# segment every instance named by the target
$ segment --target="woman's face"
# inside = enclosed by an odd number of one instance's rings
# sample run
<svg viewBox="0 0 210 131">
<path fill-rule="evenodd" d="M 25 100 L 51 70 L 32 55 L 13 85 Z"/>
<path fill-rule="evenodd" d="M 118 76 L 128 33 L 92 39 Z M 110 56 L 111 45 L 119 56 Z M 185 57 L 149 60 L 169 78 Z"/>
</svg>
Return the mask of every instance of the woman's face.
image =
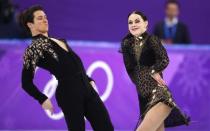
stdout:
<svg viewBox="0 0 210 131">
<path fill-rule="evenodd" d="M 147 30 L 148 21 L 144 21 L 140 15 L 136 14 L 131 14 L 128 19 L 128 24 L 129 32 L 133 35 L 137 37 L 139 36 Z"/>
</svg>

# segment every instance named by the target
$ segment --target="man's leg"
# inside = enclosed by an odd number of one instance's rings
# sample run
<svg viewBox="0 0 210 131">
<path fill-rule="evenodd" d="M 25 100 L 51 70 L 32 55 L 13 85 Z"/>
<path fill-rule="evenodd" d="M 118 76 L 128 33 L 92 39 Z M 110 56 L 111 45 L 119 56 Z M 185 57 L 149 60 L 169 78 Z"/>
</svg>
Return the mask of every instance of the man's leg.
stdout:
<svg viewBox="0 0 210 131">
<path fill-rule="evenodd" d="M 107 110 L 99 96 L 95 91 L 96 90 L 92 89 L 93 90 L 90 97 L 86 100 L 85 105 L 85 115 L 88 120 L 89 120 L 94 131 L 114 131 L 114 127 L 113 126 Z"/>
<path fill-rule="evenodd" d="M 62 109 L 62 110 L 64 114 L 65 120 L 69 131 L 85 131 L 85 125 L 84 114 L 82 110 L 81 111 L 81 107 L 79 108 L 80 107 L 76 108 L 74 106 L 76 105 L 72 105 L 72 108 L 70 108 Z M 72 109 L 73 108 L 75 109 Z"/>
</svg>

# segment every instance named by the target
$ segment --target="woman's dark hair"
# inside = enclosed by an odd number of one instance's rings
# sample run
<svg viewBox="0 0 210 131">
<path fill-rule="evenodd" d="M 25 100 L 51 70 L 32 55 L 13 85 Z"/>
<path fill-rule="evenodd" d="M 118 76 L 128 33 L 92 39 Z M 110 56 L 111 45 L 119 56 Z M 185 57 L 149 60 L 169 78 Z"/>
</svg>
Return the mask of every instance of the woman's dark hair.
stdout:
<svg viewBox="0 0 210 131">
<path fill-rule="evenodd" d="M 129 19 L 130 15 L 135 14 L 140 15 L 144 21 L 147 21 L 148 20 L 146 16 L 144 15 L 145 14 L 139 11 L 134 11 L 130 13 L 129 13 L 128 17 Z"/>
<path fill-rule="evenodd" d="M 32 6 L 27 9 L 20 14 L 19 19 L 20 24 L 24 27 L 24 29 L 28 31 L 29 33 L 30 31 L 30 30 L 28 26 L 27 25 L 28 21 L 29 22 L 33 23 L 34 21 L 34 12 L 42 10 L 40 11 L 44 11 L 44 9 L 39 5 L 35 5 L 33 6 Z"/>
</svg>

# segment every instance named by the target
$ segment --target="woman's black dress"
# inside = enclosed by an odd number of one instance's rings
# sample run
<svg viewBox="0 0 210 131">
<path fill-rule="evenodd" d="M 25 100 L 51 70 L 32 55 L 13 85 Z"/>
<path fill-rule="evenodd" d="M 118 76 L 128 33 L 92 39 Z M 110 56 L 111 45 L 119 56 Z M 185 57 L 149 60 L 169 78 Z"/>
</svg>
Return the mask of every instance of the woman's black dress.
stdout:
<svg viewBox="0 0 210 131">
<path fill-rule="evenodd" d="M 162 77 L 162 71 L 168 66 L 169 60 L 167 53 L 160 40 L 155 36 L 151 36 L 145 32 L 138 38 L 133 36 L 129 33 L 123 40 L 121 46 L 121 51 L 123 54 L 124 63 L 127 71 L 131 79 L 136 86 L 138 93 L 140 103 L 141 119 L 143 119 L 146 113 L 155 105 L 161 101 L 173 109 L 170 114 L 165 121 L 165 126 L 168 127 L 176 126 L 184 124 L 188 125 L 189 121 L 188 117 L 182 113 L 176 104 L 167 86 L 163 87 L 159 85 L 156 80 L 151 77 L 152 74 L 158 72 Z"/>
</svg>

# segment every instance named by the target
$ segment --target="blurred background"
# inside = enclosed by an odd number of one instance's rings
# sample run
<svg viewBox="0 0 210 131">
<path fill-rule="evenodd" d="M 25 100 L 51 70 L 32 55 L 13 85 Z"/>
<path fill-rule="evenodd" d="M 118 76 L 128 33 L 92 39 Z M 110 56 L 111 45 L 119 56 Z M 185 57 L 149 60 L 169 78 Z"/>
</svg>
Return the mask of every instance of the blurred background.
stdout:
<svg viewBox="0 0 210 131">
<path fill-rule="evenodd" d="M 0 130 L 66 130 L 66 126 L 64 120 L 62 112 L 56 107 L 56 113 L 52 116 L 43 111 L 40 105 L 23 91 L 21 87 L 21 81 L 22 57 L 25 49 L 30 42 L 30 35 L 25 32 L 21 27 L 18 21 L 18 17 L 23 10 L 35 4 L 43 6 L 47 14 L 50 28 L 49 32 L 50 36 L 67 39 L 69 44 L 80 56 L 83 61 L 88 74 L 95 79 L 97 85 L 96 89 L 107 107 L 116 130 L 121 131 L 129 131 L 133 130 L 138 120 L 139 112 L 137 94 L 134 86 L 130 80 L 125 70 L 122 58 L 122 54 L 118 52 L 122 38 L 128 33 L 127 24 L 127 17 L 129 13 L 135 10 L 142 11 L 148 18 L 149 24 L 148 33 L 157 35 L 162 41 L 168 52 L 170 63 L 164 73 L 166 81 L 169 86 L 178 105 L 186 114 L 190 115 L 192 121 L 190 126 L 182 126 L 175 128 L 170 128 L 166 131 L 209 131 L 210 129 L 210 66 L 210 19 L 209 15 L 210 11 L 209 5 L 210 1 L 206 0 L 199 1 L 197 0 L 173 1 L 169 3 L 165 0 L 132 0 L 114 1 L 108 0 L 104 1 L 92 0 L 86 1 L 76 0 L 0 0 L 0 119 Z M 54 95 L 57 83 L 56 79 L 48 72 L 38 69 L 34 80 L 39 89 L 51 98 L 56 106 L 55 100 Z M 87 129 L 91 130 L 89 123 L 87 121 Z"/>
</svg>

